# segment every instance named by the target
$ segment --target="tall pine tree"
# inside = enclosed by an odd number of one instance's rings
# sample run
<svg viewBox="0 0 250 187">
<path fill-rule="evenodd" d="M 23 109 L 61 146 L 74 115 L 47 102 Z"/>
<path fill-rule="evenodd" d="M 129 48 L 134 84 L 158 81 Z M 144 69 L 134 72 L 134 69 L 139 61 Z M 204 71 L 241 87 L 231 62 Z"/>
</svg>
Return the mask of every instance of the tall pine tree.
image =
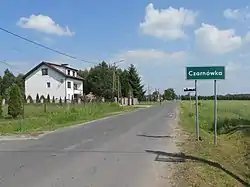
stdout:
<svg viewBox="0 0 250 187">
<path fill-rule="evenodd" d="M 144 96 L 146 91 L 144 91 L 144 85 L 142 85 L 140 76 L 139 75 L 137 71 L 137 70 L 133 64 L 132 63 L 128 69 L 128 76 L 130 87 L 132 93 L 134 98 L 138 98 L 139 101 L 143 100 L 145 96 Z"/>
</svg>

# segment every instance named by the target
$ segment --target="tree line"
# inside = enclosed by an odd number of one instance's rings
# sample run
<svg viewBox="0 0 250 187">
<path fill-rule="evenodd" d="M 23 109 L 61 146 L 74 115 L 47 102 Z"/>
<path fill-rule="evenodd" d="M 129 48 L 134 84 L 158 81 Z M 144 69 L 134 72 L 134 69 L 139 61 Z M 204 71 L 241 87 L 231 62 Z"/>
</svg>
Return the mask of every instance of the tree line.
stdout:
<svg viewBox="0 0 250 187">
<path fill-rule="evenodd" d="M 173 88 L 169 88 L 165 90 L 164 91 L 161 95 L 157 90 L 152 93 L 151 97 L 150 97 L 152 101 L 157 101 L 159 97 L 163 99 L 164 100 L 172 100 L 176 99 L 185 100 L 195 100 L 195 96 L 193 94 L 192 96 L 188 94 L 186 95 L 178 95 L 176 94 L 174 89 Z M 228 94 L 224 95 L 217 95 L 217 99 L 220 100 L 250 100 L 250 94 Z M 200 100 L 214 100 L 214 96 L 203 96 L 199 95 L 198 98 Z"/>
<path fill-rule="evenodd" d="M 217 99 L 220 100 L 250 100 L 250 94 L 228 94 L 224 95 L 217 95 Z M 201 100 L 214 100 L 214 96 L 198 96 L 198 99 Z M 190 100 L 190 95 L 181 95 L 180 98 L 182 100 Z M 191 96 L 191 100 L 195 100 L 195 96 Z"/>
<path fill-rule="evenodd" d="M 142 82 L 141 78 L 135 66 L 132 63 L 127 69 L 123 69 L 112 66 L 107 63 L 103 61 L 99 64 L 93 67 L 89 70 L 85 69 L 78 72 L 79 76 L 84 77 L 84 88 L 83 93 L 86 95 L 92 92 L 95 96 L 100 97 L 104 97 L 107 101 L 117 96 L 119 91 L 120 97 L 127 97 L 132 96 L 141 100 L 145 99 L 145 93 L 144 86 Z M 10 86 L 13 84 L 17 84 L 20 89 L 22 94 L 25 95 L 23 74 L 18 74 L 20 75 L 15 76 L 10 70 L 6 69 L 3 76 L 0 76 L 0 94 L 4 99 L 8 100 L 9 96 Z M 115 71 L 115 78 L 113 79 L 113 74 Z M 113 85 L 113 81 L 114 79 L 114 87 Z M 35 98 L 32 99 L 35 100 Z"/>
<path fill-rule="evenodd" d="M 93 67 L 89 70 L 79 70 L 78 75 L 84 78 L 84 88 L 83 92 L 85 96 L 91 92 L 98 98 L 103 98 L 107 101 L 113 101 L 113 98 L 118 96 L 121 97 L 131 97 L 138 98 L 139 101 L 145 100 L 145 93 L 144 86 L 142 82 L 141 78 L 135 66 L 132 63 L 127 69 L 123 69 L 116 67 L 112 66 L 107 63 L 103 61 L 99 64 Z M 16 77 L 10 70 L 6 69 L 4 72 L 3 76 L 0 76 L 0 103 L 4 100 L 8 103 L 8 114 L 12 116 L 12 117 L 16 117 L 22 113 L 22 103 L 26 102 L 27 96 L 25 96 L 25 92 L 23 74 L 18 74 Z M 36 100 L 39 104 L 40 98 L 37 94 L 37 98 L 28 98 L 31 100 Z M 50 100 L 50 96 L 42 96 L 45 101 Z M 2 113 L 2 105 L 0 104 L 0 117 Z M 51 98 L 53 103 L 54 98 Z"/>
<path fill-rule="evenodd" d="M 84 94 L 88 94 L 88 93 L 92 92 L 95 96 L 105 98 L 105 100 L 109 101 L 118 96 L 121 97 L 131 97 L 138 98 L 139 102 L 145 99 L 145 93 L 144 86 L 142 82 L 141 78 L 135 66 L 132 63 L 127 69 L 123 69 L 112 66 L 103 61 L 99 64 L 93 67 L 89 70 L 85 69 L 78 72 L 79 76 L 84 77 Z M 113 75 L 115 71 L 115 76 Z"/>
</svg>

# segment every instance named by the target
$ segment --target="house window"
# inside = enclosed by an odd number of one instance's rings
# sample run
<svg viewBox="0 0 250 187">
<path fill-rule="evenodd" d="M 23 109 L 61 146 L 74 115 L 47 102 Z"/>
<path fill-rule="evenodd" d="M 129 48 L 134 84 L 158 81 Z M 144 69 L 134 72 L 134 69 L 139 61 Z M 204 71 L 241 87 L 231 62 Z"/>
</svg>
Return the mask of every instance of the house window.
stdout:
<svg viewBox="0 0 250 187">
<path fill-rule="evenodd" d="M 47 82 L 47 88 L 50 88 L 51 87 L 51 83 L 49 82 Z"/>
<path fill-rule="evenodd" d="M 67 87 L 70 88 L 71 88 L 71 82 L 67 82 Z"/>
<path fill-rule="evenodd" d="M 42 75 L 48 75 L 48 69 L 47 68 L 43 68 L 42 71 Z"/>
<path fill-rule="evenodd" d="M 67 70 L 67 74 L 70 75 L 70 70 Z"/>
<path fill-rule="evenodd" d="M 75 78 L 75 72 L 73 70 L 73 75 Z"/>
<path fill-rule="evenodd" d="M 77 90 L 77 85 L 78 84 L 74 83 L 74 90 Z"/>
</svg>

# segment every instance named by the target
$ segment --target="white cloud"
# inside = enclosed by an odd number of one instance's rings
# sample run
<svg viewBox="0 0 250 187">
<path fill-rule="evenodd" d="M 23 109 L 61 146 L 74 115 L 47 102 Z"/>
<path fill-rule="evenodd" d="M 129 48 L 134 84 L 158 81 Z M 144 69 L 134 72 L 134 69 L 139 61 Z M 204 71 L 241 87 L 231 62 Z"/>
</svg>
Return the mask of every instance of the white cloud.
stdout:
<svg viewBox="0 0 250 187">
<path fill-rule="evenodd" d="M 130 64 L 131 63 L 135 64 L 136 63 L 149 63 L 153 64 L 157 63 L 172 62 L 181 61 L 186 59 L 187 55 L 184 51 L 169 53 L 160 50 L 150 49 L 139 49 L 135 50 L 130 50 L 121 54 L 120 53 L 117 57 L 117 59 L 122 58 L 126 61 L 125 62 Z"/>
<path fill-rule="evenodd" d="M 194 25 L 197 14 L 197 13 L 187 9 L 183 8 L 176 9 L 171 7 L 167 9 L 155 9 L 152 3 L 150 3 L 146 8 L 146 13 L 144 22 L 140 23 L 140 28 L 142 29 L 143 33 L 149 35 L 157 37 L 162 39 L 169 40 L 182 39 L 186 37 L 186 35 L 184 29 L 185 27 Z"/>
<path fill-rule="evenodd" d="M 225 18 L 235 20 L 244 22 L 245 21 L 249 20 L 250 18 L 250 14 L 249 7 L 244 7 L 246 8 L 238 9 L 228 9 L 224 10 L 223 14 Z"/>
<path fill-rule="evenodd" d="M 233 29 L 223 29 L 225 30 L 220 29 L 213 25 L 205 24 L 203 23 L 201 27 L 195 30 L 196 42 L 197 45 L 207 52 L 218 54 L 222 54 L 234 51 L 238 49 L 242 46 L 243 42 L 242 37 L 235 34 L 235 30 Z"/>
<path fill-rule="evenodd" d="M 250 32 L 249 30 L 245 36 L 245 40 L 246 42 L 250 42 Z"/>
<path fill-rule="evenodd" d="M 228 63 L 226 67 L 226 71 L 229 72 L 233 72 L 241 69 L 243 67 L 239 64 L 241 63 L 237 63 L 235 62 L 232 61 L 228 62 Z"/>
<path fill-rule="evenodd" d="M 238 19 L 242 16 L 242 12 L 238 9 L 233 9 L 235 10 L 231 9 L 228 9 L 224 10 L 223 14 L 225 18 L 230 19 Z"/>
<path fill-rule="evenodd" d="M 58 24 L 51 18 L 49 16 L 41 15 L 43 14 L 35 15 L 32 14 L 31 16 L 27 18 L 25 17 L 21 17 L 17 23 L 17 25 L 23 28 L 28 29 L 33 29 L 38 31 L 43 32 L 47 34 L 53 34 L 61 36 L 73 36 L 75 33 L 71 31 L 70 30 L 67 25 L 65 28 L 62 27 Z"/>
</svg>

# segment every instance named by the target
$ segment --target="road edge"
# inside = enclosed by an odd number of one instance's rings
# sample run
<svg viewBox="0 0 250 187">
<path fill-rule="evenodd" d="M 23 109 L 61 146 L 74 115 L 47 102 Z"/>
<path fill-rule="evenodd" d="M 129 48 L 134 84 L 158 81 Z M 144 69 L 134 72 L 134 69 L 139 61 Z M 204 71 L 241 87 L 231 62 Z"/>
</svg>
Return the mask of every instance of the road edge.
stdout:
<svg viewBox="0 0 250 187">
<path fill-rule="evenodd" d="M 93 120 L 69 126 L 59 128 L 52 131 L 43 131 L 36 133 L 39 135 L 35 136 L 34 136 L 27 134 L 12 135 L 6 136 L 0 136 L 0 142 L 2 141 L 6 141 L 25 140 L 37 140 L 42 138 L 50 134 L 54 134 L 63 132 L 69 130 L 73 128 L 78 128 L 83 126 L 89 124 L 100 121 L 114 118 L 119 116 L 128 114 L 133 113 L 138 111 L 147 109 L 152 107 L 152 106 L 150 107 L 138 107 L 131 111 L 122 111 L 110 113 L 105 117 L 100 118 Z"/>
</svg>

